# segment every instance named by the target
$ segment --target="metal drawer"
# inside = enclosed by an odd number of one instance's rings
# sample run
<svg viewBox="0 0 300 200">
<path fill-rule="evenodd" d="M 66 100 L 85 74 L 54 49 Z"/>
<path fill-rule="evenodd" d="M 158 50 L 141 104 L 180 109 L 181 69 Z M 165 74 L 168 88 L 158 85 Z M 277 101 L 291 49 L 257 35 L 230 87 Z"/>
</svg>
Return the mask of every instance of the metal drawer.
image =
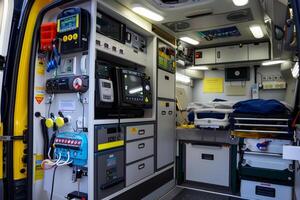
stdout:
<svg viewBox="0 0 300 200">
<path fill-rule="evenodd" d="M 142 138 L 154 136 L 154 124 L 146 124 L 148 125 L 144 125 L 128 126 L 126 128 L 126 140 L 128 141 L 136 139 L 142 139 Z"/>
<path fill-rule="evenodd" d="M 175 75 L 165 71 L 158 69 L 158 87 L 157 85 L 158 91 L 158 97 L 172 99 L 176 98 L 175 97 Z"/>
<path fill-rule="evenodd" d="M 154 139 L 152 138 L 148 139 L 146 139 L 133 142 L 130 142 L 126 144 L 126 163 L 130 163 L 135 161 L 146 157 L 154 154 Z"/>
<path fill-rule="evenodd" d="M 126 167 L 126 186 L 130 185 L 150 175 L 154 173 L 154 158 L 152 157 L 149 158 L 136 163 L 130 165 Z"/>
</svg>

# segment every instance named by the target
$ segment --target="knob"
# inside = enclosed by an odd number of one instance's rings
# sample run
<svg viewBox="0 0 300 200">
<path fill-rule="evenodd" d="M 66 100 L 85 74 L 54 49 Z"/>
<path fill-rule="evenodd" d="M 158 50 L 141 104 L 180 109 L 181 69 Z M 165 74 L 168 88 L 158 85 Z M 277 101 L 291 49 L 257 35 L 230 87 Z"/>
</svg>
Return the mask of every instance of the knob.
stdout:
<svg viewBox="0 0 300 200">
<path fill-rule="evenodd" d="M 150 86 L 148 85 L 146 85 L 145 88 L 147 91 L 150 91 Z"/>
</svg>

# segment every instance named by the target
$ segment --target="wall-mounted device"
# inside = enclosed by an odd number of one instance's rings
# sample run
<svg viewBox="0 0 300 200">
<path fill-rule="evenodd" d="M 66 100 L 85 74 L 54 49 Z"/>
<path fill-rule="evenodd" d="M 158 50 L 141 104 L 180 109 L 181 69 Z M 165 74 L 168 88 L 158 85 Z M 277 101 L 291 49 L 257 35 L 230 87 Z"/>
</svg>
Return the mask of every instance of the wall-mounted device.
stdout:
<svg viewBox="0 0 300 200">
<path fill-rule="evenodd" d="M 117 123 L 117 125 L 103 125 L 95 126 L 95 149 L 98 151 L 103 151 L 105 150 L 114 148 L 124 146 L 124 127 L 120 127 Z"/>
<path fill-rule="evenodd" d="M 69 8 L 62 11 L 57 17 L 57 31 L 58 33 L 57 37 L 61 40 L 61 44 L 60 48 L 61 54 L 65 54 L 77 52 L 82 51 L 86 51 L 88 48 L 89 37 L 90 31 L 90 15 L 88 11 L 81 8 Z"/>
<path fill-rule="evenodd" d="M 115 64 L 104 61 L 96 61 L 96 93 L 95 98 L 96 96 L 95 114 L 96 118 L 119 118 L 138 117 L 142 117 L 144 113 L 143 108 L 152 108 L 152 90 L 150 84 L 150 78 L 144 73 L 140 72 L 136 70 L 124 68 L 120 68 Z"/>
<path fill-rule="evenodd" d="M 133 48 L 136 53 L 139 52 L 146 53 L 147 49 L 147 41 L 145 37 L 127 28 L 126 31 L 126 37 L 125 42 L 126 40 L 126 45 L 131 46 L 129 47 Z"/>
<path fill-rule="evenodd" d="M 88 150 L 88 142 L 86 133 L 82 132 L 81 133 L 69 132 L 64 132 L 62 133 L 58 133 L 54 141 L 55 151 L 54 149 L 55 157 L 57 158 L 61 157 L 62 160 L 68 161 L 72 161 L 72 164 L 76 166 L 84 166 L 87 164 Z"/>
<path fill-rule="evenodd" d="M 77 76 L 63 77 L 48 79 L 46 82 L 46 91 L 48 94 L 59 93 L 76 93 L 78 92 L 83 93 L 87 91 L 89 87 L 89 77 L 84 75 L 85 76 Z"/>
<path fill-rule="evenodd" d="M 123 148 L 118 148 L 106 151 L 100 152 L 96 154 L 95 153 L 96 159 L 95 165 L 96 173 L 95 183 L 96 193 L 96 199 L 102 199 L 107 196 L 116 192 L 124 188 L 124 181 L 125 177 L 124 172 L 124 165 L 125 161 L 124 156 L 124 148 L 122 147 Z"/>
<path fill-rule="evenodd" d="M 235 81 L 249 81 L 250 79 L 250 67 L 239 67 L 235 68 L 225 68 L 225 80 L 226 82 Z"/>
<path fill-rule="evenodd" d="M 119 42 L 124 44 L 125 42 L 126 25 L 113 18 L 99 10 L 97 12 L 97 20 L 96 31 L 99 33 L 104 35 L 105 36 L 115 40 Z"/>
<path fill-rule="evenodd" d="M 158 43 L 158 57 L 158 68 L 162 69 L 171 73 L 175 73 L 176 71 L 176 64 L 175 59 L 176 53 L 174 48 L 167 44 L 159 40 Z"/>
</svg>

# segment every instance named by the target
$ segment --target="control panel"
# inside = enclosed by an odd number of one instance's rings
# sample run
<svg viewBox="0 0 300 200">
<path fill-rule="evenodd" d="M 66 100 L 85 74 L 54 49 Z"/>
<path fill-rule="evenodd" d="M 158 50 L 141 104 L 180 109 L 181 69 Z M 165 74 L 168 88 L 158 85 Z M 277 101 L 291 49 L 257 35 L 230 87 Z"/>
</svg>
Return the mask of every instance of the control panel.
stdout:
<svg viewBox="0 0 300 200">
<path fill-rule="evenodd" d="M 95 143 L 96 141 L 95 146 L 98 151 L 101 151 L 114 148 L 119 147 L 124 145 L 124 128 L 119 126 L 118 124 L 115 125 L 100 125 L 95 127 L 95 139 L 96 137 Z"/>
<path fill-rule="evenodd" d="M 78 92 L 83 93 L 87 91 L 89 87 L 89 77 L 85 75 L 80 75 L 78 76 L 73 76 L 54 78 L 48 79 L 46 82 L 46 91 L 48 94 L 61 93 L 76 93 Z"/>
<path fill-rule="evenodd" d="M 89 48 L 88 47 L 90 28 L 90 16 L 89 12 L 81 8 L 69 8 L 64 10 L 58 15 L 57 20 L 57 27 L 58 37 L 61 41 L 61 53 L 64 54 L 77 52 L 81 51 L 85 51 Z"/>
<path fill-rule="evenodd" d="M 60 158 L 63 160 L 68 161 L 72 161 L 72 164 L 76 166 L 84 166 L 87 164 L 88 150 L 88 142 L 86 133 L 82 132 L 81 133 L 69 132 L 65 132 L 61 133 L 58 133 L 54 141 L 55 150 L 54 151 L 56 159 Z"/>
<path fill-rule="evenodd" d="M 147 42 L 146 38 L 139 34 L 127 28 L 126 31 L 126 45 L 127 45 L 133 49 L 136 53 L 140 52 L 145 53 L 147 53 Z"/>
</svg>

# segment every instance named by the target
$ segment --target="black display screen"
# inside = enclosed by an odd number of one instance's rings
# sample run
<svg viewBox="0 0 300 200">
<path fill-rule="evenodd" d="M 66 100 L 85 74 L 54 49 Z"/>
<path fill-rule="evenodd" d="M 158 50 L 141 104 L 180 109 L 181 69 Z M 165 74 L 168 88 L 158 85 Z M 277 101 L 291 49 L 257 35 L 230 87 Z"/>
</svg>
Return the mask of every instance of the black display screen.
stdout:
<svg viewBox="0 0 300 200">
<path fill-rule="evenodd" d="M 98 32 L 108 37 L 123 43 L 125 43 L 124 39 L 125 31 L 124 33 L 125 29 L 124 24 L 123 24 L 107 15 L 103 13 L 99 12 L 97 14 L 97 32 Z"/>
<path fill-rule="evenodd" d="M 132 97 L 137 98 L 139 99 L 133 99 L 136 101 L 143 100 L 143 91 L 142 78 L 138 76 L 130 74 L 123 74 L 124 86 L 124 90 L 126 98 L 127 97 Z"/>
</svg>

